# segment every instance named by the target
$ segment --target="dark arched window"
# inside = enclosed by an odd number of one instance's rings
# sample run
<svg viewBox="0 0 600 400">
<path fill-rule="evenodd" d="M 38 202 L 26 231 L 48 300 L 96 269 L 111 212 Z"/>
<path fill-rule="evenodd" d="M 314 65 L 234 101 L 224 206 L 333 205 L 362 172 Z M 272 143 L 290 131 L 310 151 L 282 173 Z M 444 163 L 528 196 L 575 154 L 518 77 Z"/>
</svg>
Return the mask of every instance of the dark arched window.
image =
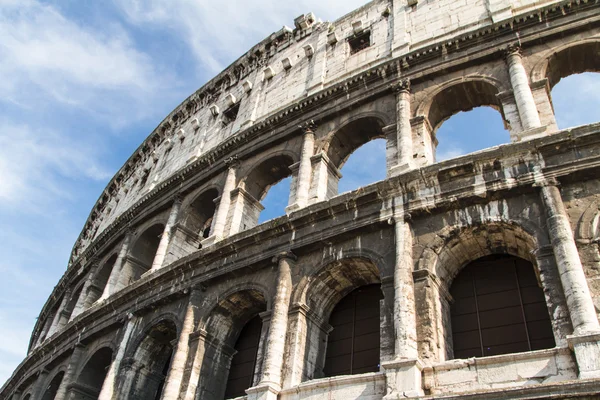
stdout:
<svg viewBox="0 0 600 400">
<path fill-rule="evenodd" d="M 252 386 L 257 358 L 258 349 L 262 327 L 262 319 L 257 315 L 248 322 L 241 331 L 234 347 L 236 351 L 231 363 L 225 393 L 225 398 L 227 399 L 246 395 L 245 390 Z"/>
<path fill-rule="evenodd" d="M 375 284 L 361 287 L 350 293 L 339 302 L 331 313 L 329 323 L 333 328 L 328 337 L 327 349 L 324 370 L 325 376 L 356 374 L 379 371 L 380 355 L 380 300 L 382 296 L 380 285 Z"/>
<path fill-rule="evenodd" d="M 60 372 L 55 376 L 47 387 L 41 398 L 41 400 L 54 400 L 57 393 L 59 387 L 62 381 L 64 374 L 64 372 Z"/>
<path fill-rule="evenodd" d="M 451 308 L 452 332 L 455 358 L 463 358 L 489 356 L 529 351 L 554 347 L 555 343 L 543 291 L 540 287 L 531 263 L 516 257 L 505 255 L 495 255 L 481 258 L 467 265 L 454 280 L 450 292 L 454 300 Z"/>
</svg>

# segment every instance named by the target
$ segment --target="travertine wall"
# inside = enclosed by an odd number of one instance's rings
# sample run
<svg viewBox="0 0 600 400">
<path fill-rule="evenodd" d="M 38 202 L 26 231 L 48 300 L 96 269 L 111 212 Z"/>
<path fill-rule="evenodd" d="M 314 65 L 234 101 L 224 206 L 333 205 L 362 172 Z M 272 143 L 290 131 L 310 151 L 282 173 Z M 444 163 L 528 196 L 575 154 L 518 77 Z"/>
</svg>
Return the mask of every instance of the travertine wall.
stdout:
<svg viewBox="0 0 600 400">
<path fill-rule="evenodd" d="M 0 392 L 1 399 L 91 399 L 152 398 L 160 386 L 163 399 L 222 399 L 236 339 L 246 322 L 257 315 L 264 321 L 249 399 L 385 398 L 441 396 L 453 397 L 582 398 L 599 391 L 600 355 L 598 315 L 600 303 L 599 198 L 600 127 L 597 123 L 557 132 L 549 89 L 562 78 L 577 72 L 600 70 L 599 8 L 592 2 L 419 1 L 412 5 L 397 1 L 375 1 L 331 24 L 308 17 L 298 19 L 296 29 L 278 32 L 261 43 L 178 107 L 140 147 L 103 193 L 77 243 L 70 266 L 43 309 L 32 336 L 29 354 Z M 452 342 L 449 289 L 454 278 L 467 263 L 491 254 L 508 254 L 532 262 L 544 295 L 557 348 L 455 361 Z M 380 305 L 380 372 L 324 379 L 323 371 L 331 311 L 346 294 L 365 284 L 380 284 L 383 296 Z M 436 164 L 436 129 L 453 114 L 480 106 L 491 106 L 501 114 L 509 137 L 507 144 Z M 338 196 L 339 170 L 353 150 L 376 138 L 386 139 L 386 180 Z M 270 186 L 289 175 L 292 179 L 286 215 L 259 225 L 260 202 Z M 356 31 L 371 31 L 371 45 L 353 55 L 347 41 Z M 239 111 L 235 118 L 226 111 L 238 103 Z"/>
</svg>

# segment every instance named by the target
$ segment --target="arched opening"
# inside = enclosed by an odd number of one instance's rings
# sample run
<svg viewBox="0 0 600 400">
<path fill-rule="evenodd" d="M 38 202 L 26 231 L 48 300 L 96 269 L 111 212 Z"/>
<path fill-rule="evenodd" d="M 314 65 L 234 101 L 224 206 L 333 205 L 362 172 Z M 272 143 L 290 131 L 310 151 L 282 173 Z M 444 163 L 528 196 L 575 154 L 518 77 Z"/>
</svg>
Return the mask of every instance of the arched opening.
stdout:
<svg viewBox="0 0 600 400">
<path fill-rule="evenodd" d="M 600 97 L 595 89 L 600 82 L 600 59 L 600 42 L 595 41 L 575 45 L 554 53 L 548 60 L 546 75 L 551 91 L 551 97 L 557 123 L 560 129 L 596 122 L 600 119 L 597 111 L 600 104 Z"/>
<path fill-rule="evenodd" d="M 500 101 L 497 96 L 499 92 L 497 87 L 490 83 L 482 80 L 474 80 L 457 83 L 444 89 L 434 96 L 426 113 L 429 125 L 424 127 L 422 134 L 429 133 L 434 140 L 435 154 L 435 160 L 440 161 L 445 158 L 450 158 L 510 141 L 510 137 L 506 131 L 507 127 Z M 444 123 L 455 115 L 462 112 L 450 121 Z M 486 105 L 497 112 L 492 112 L 489 108 L 482 107 Z M 448 143 L 441 142 L 446 138 Z M 444 129 L 439 128 L 444 124 Z"/>
<path fill-rule="evenodd" d="M 263 293 L 255 289 L 248 289 L 233 293 L 220 300 L 210 314 L 205 325 L 206 337 L 203 346 L 204 357 L 196 397 L 208 400 L 219 400 L 245 394 L 245 390 L 258 382 L 258 373 L 262 367 L 262 320 L 258 314 L 267 310 L 267 305 Z"/>
<path fill-rule="evenodd" d="M 245 390 L 252 386 L 255 373 L 256 364 L 262 328 L 262 319 L 257 315 L 248 322 L 241 331 L 234 347 L 236 353 L 232 359 L 227 380 L 225 394 L 226 399 L 233 398 L 246 395 Z"/>
<path fill-rule="evenodd" d="M 338 192 L 342 193 L 354 190 L 372 183 L 377 182 L 386 178 L 386 140 L 382 139 L 374 139 L 360 147 L 350 154 L 346 161 L 341 168 L 341 177 L 338 184 Z"/>
<path fill-rule="evenodd" d="M 314 315 L 303 322 L 306 326 L 306 333 L 302 338 L 307 342 L 299 346 L 300 353 L 304 354 L 305 349 L 311 349 L 306 354 L 304 364 L 305 374 L 308 379 L 345 374 L 354 374 L 378 371 L 380 356 L 390 350 L 381 348 L 382 320 L 380 316 L 380 302 L 383 298 L 379 270 L 376 264 L 369 259 L 357 256 L 329 263 L 308 280 L 306 290 L 299 289 L 302 294 L 295 301 L 306 304 Z M 329 321 L 321 323 L 317 321 Z"/>
<path fill-rule="evenodd" d="M 24 398 L 23 396 L 23 400 L 29 400 L 31 399 L 31 395 L 29 394 L 27 394 Z"/>
<path fill-rule="evenodd" d="M 76 391 L 84 394 L 86 400 L 93 400 L 98 399 L 109 367 L 112 361 L 113 350 L 106 347 L 97 351 L 88 361 L 73 386 Z"/>
<path fill-rule="evenodd" d="M 327 182 L 327 187 L 317 191 L 325 192 L 327 198 L 346 191 L 353 190 L 359 187 L 384 179 L 386 175 L 385 135 L 382 130 L 384 123 L 379 118 L 371 117 L 364 117 L 348 123 L 334 133 L 324 147 L 324 151 L 327 157 L 321 159 L 315 167 L 315 177 L 325 173 L 328 180 L 314 179 L 316 185 L 318 181 Z M 339 170 L 343 168 L 343 173 Z"/>
<path fill-rule="evenodd" d="M 211 231 L 211 227 L 216 207 L 215 201 L 219 196 L 217 189 L 209 189 L 198 196 L 190 205 L 185 217 L 184 224 L 187 229 L 196 234 L 197 234 L 199 239 L 209 238 Z"/>
<path fill-rule="evenodd" d="M 482 357 L 551 348 L 555 346 L 552 328 L 543 292 L 539 284 L 532 263 L 517 257 L 503 254 L 483 257 L 468 264 L 455 278 L 450 289 L 450 293 L 454 301 L 451 306 L 452 333 L 454 358 Z"/>
<path fill-rule="evenodd" d="M 46 388 L 42 395 L 41 400 L 54 400 L 63 378 L 64 374 L 64 372 L 59 372 L 58 375 L 57 373 Z"/>
<path fill-rule="evenodd" d="M 150 269 L 160 242 L 164 229 L 164 224 L 155 224 L 144 231 L 139 237 L 133 246 L 128 258 L 129 269 L 131 276 L 129 277 L 129 281 L 135 281 L 139 279 L 143 273 Z"/>
<path fill-rule="evenodd" d="M 117 254 L 114 254 L 103 264 L 96 274 L 91 289 L 88 294 L 89 298 L 86 300 L 86 304 L 92 305 L 95 302 L 101 297 L 108 283 L 111 274 L 117 260 Z"/>
<path fill-rule="evenodd" d="M 333 310 L 329 319 L 332 329 L 329 334 L 324 369 L 325 376 L 348 375 L 379 371 L 380 359 L 380 300 L 383 298 L 380 285 L 375 284 L 357 288 L 342 299 Z"/>
<path fill-rule="evenodd" d="M 483 149 L 492 147 L 509 142 L 510 138 L 504 126 L 501 115 L 497 111 L 490 107 L 476 107 L 470 111 L 460 112 L 452 116 L 441 124 L 437 131 L 436 137 L 438 142 L 436 150 L 436 161 L 438 162 L 474 152 Z"/>
<path fill-rule="evenodd" d="M 154 325 L 149 331 L 136 350 L 133 358 L 134 362 L 140 368 L 135 368 L 137 371 L 133 379 L 133 392 L 125 394 L 124 398 L 128 398 L 134 393 L 136 393 L 136 398 L 151 399 L 159 400 L 161 396 L 164 384 L 170 366 L 173 350 L 173 342 L 177 337 L 177 330 L 175 324 L 169 320 L 163 320 Z"/>
<path fill-rule="evenodd" d="M 268 218 L 273 218 L 284 214 L 284 210 L 279 205 L 284 202 L 287 205 L 290 193 L 289 190 L 289 180 L 284 180 L 292 175 L 290 167 L 295 162 L 289 155 L 276 155 L 262 162 L 251 171 L 241 184 L 236 199 L 231 201 L 243 208 L 239 221 L 231 222 L 237 225 L 232 227 L 232 233 L 249 229 L 257 225 L 260 219 L 262 222 Z M 263 202 L 266 198 L 267 194 L 272 188 L 275 189 L 278 195 L 277 201 Z M 282 185 L 277 188 L 273 187 L 282 181 Z M 265 209 L 265 217 L 261 216 Z M 280 193 L 287 189 L 287 193 Z M 267 211 L 266 208 L 273 208 Z M 236 226 L 240 227 L 236 231 Z"/>
<path fill-rule="evenodd" d="M 266 221 L 276 218 L 285 214 L 285 210 L 288 205 L 290 192 L 291 178 L 288 177 L 271 186 L 264 198 L 261 202 L 264 206 L 264 210 L 260 214 L 258 222 L 259 224 Z"/>
</svg>

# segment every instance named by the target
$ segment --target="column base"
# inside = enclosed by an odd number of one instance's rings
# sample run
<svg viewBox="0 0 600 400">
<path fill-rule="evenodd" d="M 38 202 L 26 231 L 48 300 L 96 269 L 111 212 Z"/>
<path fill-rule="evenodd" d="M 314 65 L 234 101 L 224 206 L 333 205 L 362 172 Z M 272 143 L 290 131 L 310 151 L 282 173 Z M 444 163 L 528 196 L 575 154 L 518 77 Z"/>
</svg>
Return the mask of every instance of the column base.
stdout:
<svg viewBox="0 0 600 400">
<path fill-rule="evenodd" d="M 405 359 L 401 360 L 397 360 L 380 363 L 386 376 L 387 392 L 383 399 L 386 400 L 395 400 L 399 398 L 407 398 L 423 396 L 421 377 L 421 372 L 423 368 L 422 363 L 417 359 Z"/>
<path fill-rule="evenodd" d="M 397 165 L 391 167 L 389 173 L 389 177 L 392 177 L 400 175 L 411 170 L 412 169 L 414 169 L 410 164 L 406 163 L 405 164 Z"/>
<path fill-rule="evenodd" d="M 567 342 L 575 354 L 576 359 L 579 371 L 579 379 L 600 378 L 600 332 L 596 332 L 579 335 L 575 335 L 567 336 Z"/>
<path fill-rule="evenodd" d="M 527 130 L 521 132 L 516 135 L 519 141 L 535 139 L 540 137 L 547 136 L 546 129 L 548 128 L 545 126 L 540 126 L 542 127 L 531 128 Z"/>
<path fill-rule="evenodd" d="M 214 235 L 212 235 L 207 238 L 202 240 L 201 240 L 200 244 L 202 249 L 209 247 L 222 240 L 222 238 L 218 236 Z"/>
<path fill-rule="evenodd" d="M 248 400 L 277 400 L 279 392 L 281 391 L 281 387 L 274 383 L 268 382 L 263 383 L 259 383 L 259 385 L 246 390 Z"/>
</svg>

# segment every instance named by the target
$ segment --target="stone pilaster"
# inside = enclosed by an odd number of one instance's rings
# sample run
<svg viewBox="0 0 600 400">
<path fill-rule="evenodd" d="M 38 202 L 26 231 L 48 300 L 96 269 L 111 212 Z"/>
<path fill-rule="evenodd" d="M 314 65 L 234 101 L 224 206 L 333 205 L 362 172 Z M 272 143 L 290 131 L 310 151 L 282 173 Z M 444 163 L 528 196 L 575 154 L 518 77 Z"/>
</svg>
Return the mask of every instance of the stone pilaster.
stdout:
<svg viewBox="0 0 600 400">
<path fill-rule="evenodd" d="M 309 196 L 309 204 L 311 204 L 322 201 L 337 195 L 339 179 L 341 179 L 342 175 L 338 168 L 332 163 L 324 152 L 321 152 L 311 157 L 312 171 L 311 186 Z"/>
<path fill-rule="evenodd" d="M 85 346 L 80 343 L 76 344 L 70 357 L 67 369 L 65 373 L 54 398 L 56 400 L 65 400 L 70 398 L 68 391 L 69 386 L 75 383 L 76 377 L 76 372 L 79 366 L 80 361 L 83 354 L 85 350 Z"/>
<path fill-rule="evenodd" d="M 66 324 L 65 317 L 66 308 L 71 297 L 72 293 L 70 289 L 67 289 L 64 294 L 60 305 L 54 318 L 52 325 L 49 330 L 47 336 L 50 337 L 59 330 Z"/>
<path fill-rule="evenodd" d="M 539 167 L 534 173 L 536 184 L 540 191 L 540 196 L 544 206 L 548 230 L 567 305 L 574 331 L 573 335 L 567 338 L 569 344 L 574 351 L 579 369 L 580 378 L 600 377 L 600 327 L 574 238 L 570 223 L 557 182 L 554 178 L 545 178 Z"/>
<path fill-rule="evenodd" d="M 70 320 L 72 320 L 78 315 L 84 311 L 89 305 L 86 300 L 87 300 L 89 296 L 90 288 L 93 284 L 96 273 L 98 269 L 98 259 L 93 259 L 91 263 L 92 264 L 88 273 L 88 277 L 85 282 L 80 295 L 71 315 Z"/>
<path fill-rule="evenodd" d="M 163 394 L 161 398 L 165 400 L 177 399 L 181 391 L 181 386 L 186 364 L 188 357 L 190 334 L 194 331 L 196 323 L 199 303 L 202 295 L 200 290 L 196 289 L 192 289 L 189 300 L 180 334 L 175 349 L 168 374 L 166 378 Z"/>
<path fill-rule="evenodd" d="M 137 321 L 136 317 L 130 315 L 125 327 L 123 335 L 118 347 L 116 354 L 108 370 L 98 397 L 98 400 L 110 400 L 117 399 L 117 377 L 119 373 L 125 352 Z"/>
<path fill-rule="evenodd" d="M 199 329 L 199 330 L 188 335 L 190 348 L 195 348 L 195 352 L 192 358 L 189 369 L 186 388 L 183 394 L 183 400 L 193 400 L 195 399 L 203 361 L 204 361 L 207 333 L 204 329 Z"/>
<path fill-rule="evenodd" d="M 235 189 L 237 180 L 236 173 L 239 163 L 237 156 L 236 155 L 224 161 L 228 168 L 226 178 L 223 189 L 214 219 L 211 237 L 207 238 L 201 242 L 204 247 L 210 245 L 223 238 L 231 201 L 231 191 Z"/>
<path fill-rule="evenodd" d="M 396 134 L 397 152 L 396 163 L 388 170 L 388 176 L 394 176 L 411 169 L 414 168 L 413 157 L 413 141 L 411 121 L 411 106 L 410 81 L 405 79 L 391 86 L 396 95 Z"/>
<path fill-rule="evenodd" d="M 521 121 L 521 125 L 525 131 L 540 127 L 541 125 L 540 119 L 532 93 L 526 71 L 522 62 L 522 58 L 519 47 L 511 46 L 507 49 L 506 60 L 509 71 L 510 80 Z"/>
<path fill-rule="evenodd" d="M 44 368 L 42 368 L 38 373 L 38 375 L 31 394 L 31 398 L 32 400 L 36 400 L 40 399 L 43 394 L 46 381 L 49 374 L 49 371 Z"/>
<path fill-rule="evenodd" d="M 262 377 L 257 387 L 251 388 L 247 391 L 249 400 L 268 399 L 277 399 L 277 395 L 281 389 L 281 382 L 283 362 L 287 332 L 289 305 L 292 287 L 291 270 L 291 263 L 296 258 L 290 251 L 277 256 L 273 259 L 278 265 L 278 270 L 276 284 L 276 291 L 274 299 L 265 357 L 263 362 Z"/>
<path fill-rule="evenodd" d="M 413 235 L 408 219 L 409 214 L 399 213 L 394 217 L 395 237 L 395 250 L 396 260 L 394 272 L 394 305 L 393 309 L 394 331 L 394 360 L 382 363 L 382 367 L 385 371 L 388 389 L 385 399 L 393 399 L 408 396 L 418 396 L 422 394 L 421 381 L 421 373 L 422 367 L 418 357 L 418 351 L 415 301 L 413 275 L 413 259 L 412 255 Z"/>
<path fill-rule="evenodd" d="M 178 194 L 175 199 L 173 204 L 160 241 L 151 267 L 150 272 L 154 272 L 158 270 L 163 267 L 164 260 L 166 256 L 169 244 L 171 240 L 172 232 L 174 226 L 177 222 L 181 208 L 182 200 Z"/>
<path fill-rule="evenodd" d="M 121 283 L 119 278 L 126 258 L 128 254 L 131 241 L 133 234 L 132 229 L 127 229 L 116 260 L 114 265 L 112 269 L 107 283 L 101 296 L 97 301 L 101 301 L 107 298 L 114 293 L 121 289 L 121 288 L 125 286 Z"/>
<path fill-rule="evenodd" d="M 312 169 L 311 157 L 313 156 L 314 152 L 315 132 L 316 126 L 312 120 L 299 127 L 303 130 L 303 140 L 301 152 L 301 157 L 299 165 L 298 172 L 295 201 L 286 208 L 286 212 L 289 213 L 306 206 L 308 202 L 311 181 Z"/>
</svg>

